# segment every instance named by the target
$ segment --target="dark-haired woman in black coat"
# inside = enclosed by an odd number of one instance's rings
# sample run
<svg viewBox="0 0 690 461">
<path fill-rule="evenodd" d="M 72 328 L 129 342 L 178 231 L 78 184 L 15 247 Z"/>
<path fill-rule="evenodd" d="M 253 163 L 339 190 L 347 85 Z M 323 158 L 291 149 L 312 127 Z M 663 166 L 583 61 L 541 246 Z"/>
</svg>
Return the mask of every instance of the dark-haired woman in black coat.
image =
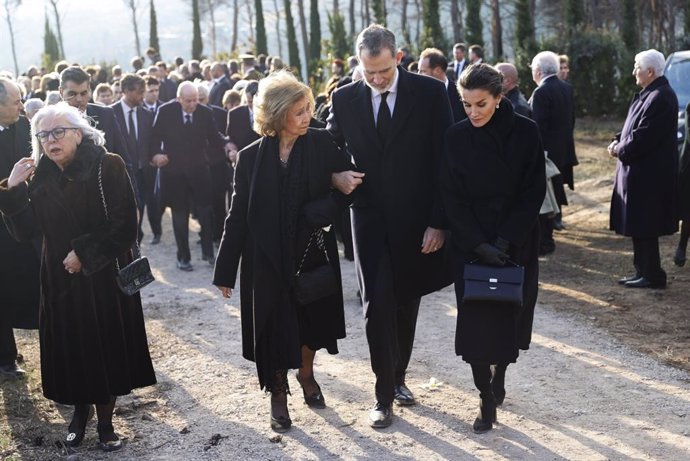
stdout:
<svg viewBox="0 0 690 461">
<path fill-rule="evenodd" d="M 476 433 L 489 431 L 496 419 L 496 406 L 501 404 L 505 396 L 504 379 L 507 366 L 517 360 L 519 349 L 527 350 L 531 340 L 532 321 L 537 294 L 538 273 L 539 211 L 545 196 L 545 177 L 544 154 L 538 131 L 534 122 L 515 113 L 509 101 L 501 96 L 502 75 L 490 66 L 482 64 L 471 66 L 461 74 L 459 89 L 468 118 L 448 129 L 445 141 L 445 166 L 442 181 L 443 199 L 452 235 L 451 252 L 453 260 L 458 311 L 455 345 L 456 353 L 471 365 L 475 384 L 480 392 L 480 413 L 472 426 Z M 463 303 L 463 276 L 465 264 L 476 260 L 486 265 L 504 266 L 509 260 L 525 267 L 523 305 L 487 302 L 477 303 Z"/>
</svg>

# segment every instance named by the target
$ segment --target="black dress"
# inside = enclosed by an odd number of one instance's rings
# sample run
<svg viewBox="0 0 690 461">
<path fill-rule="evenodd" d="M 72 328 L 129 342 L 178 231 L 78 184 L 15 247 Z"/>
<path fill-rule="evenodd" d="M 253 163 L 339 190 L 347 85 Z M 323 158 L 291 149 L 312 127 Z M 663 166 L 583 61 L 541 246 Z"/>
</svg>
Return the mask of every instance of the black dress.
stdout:
<svg viewBox="0 0 690 461">
<path fill-rule="evenodd" d="M 445 162 L 441 182 L 443 199 L 451 231 L 451 250 L 455 272 L 455 286 L 458 305 L 458 313 L 455 344 L 456 353 L 471 364 L 490 364 L 516 362 L 518 349 L 529 349 L 538 282 L 538 215 L 546 191 L 544 153 L 535 122 L 514 113 L 513 107 L 504 98 L 490 121 L 484 127 L 474 128 L 467 119 L 453 126 L 447 130 L 445 142 Z M 462 303 L 464 265 L 478 257 L 472 250 L 482 243 L 493 243 L 498 236 L 510 242 L 508 253 L 512 260 L 525 268 L 525 276 L 522 307 L 499 303 Z"/>
</svg>

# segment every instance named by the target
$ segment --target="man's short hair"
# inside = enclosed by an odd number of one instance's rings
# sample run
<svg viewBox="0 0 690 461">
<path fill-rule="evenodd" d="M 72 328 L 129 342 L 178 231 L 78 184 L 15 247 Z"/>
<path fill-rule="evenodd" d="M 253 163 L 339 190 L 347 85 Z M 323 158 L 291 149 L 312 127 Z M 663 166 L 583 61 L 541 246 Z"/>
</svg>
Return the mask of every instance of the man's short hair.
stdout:
<svg viewBox="0 0 690 461">
<path fill-rule="evenodd" d="M 419 59 L 421 61 L 426 58 L 428 59 L 428 64 L 431 69 L 440 68 L 445 72 L 448 66 L 448 60 L 441 50 L 434 48 L 427 48 L 421 52 Z"/>
<path fill-rule="evenodd" d="M 90 80 L 90 76 L 85 70 L 80 67 L 75 66 L 71 66 L 63 70 L 60 74 L 60 87 L 65 87 L 66 82 L 70 81 L 75 83 L 79 85 Z"/>
<path fill-rule="evenodd" d="M 101 83 L 96 86 L 94 91 L 96 96 L 108 92 L 110 92 L 112 95 L 114 92 L 111 86 L 107 83 Z"/>
<path fill-rule="evenodd" d="M 259 82 L 255 80 L 250 80 L 247 84 L 244 89 L 244 92 L 254 96 L 257 94 L 259 87 Z"/>
<path fill-rule="evenodd" d="M 365 50 L 372 56 L 377 56 L 385 49 L 390 50 L 392 56 L 395 57 L 397 48 L 395 35 L 388 29 L 378 24 L 373 24 L 366 28 L 358 35 L 356 43 L 356 50 L 358 57 L 362 51 Z"/>
<path fill-rule="evenodd" d="M 142 78 L 144 79 L 145 85 L 149 86 L 152 85 L 158 86 L 160 85 L 160 81 L 155 76 L 151 75 L 148 75 Z"/>
<path fill-rule="evenodd" d="M 6 85 L 9 84 L 15 84 L 9 79 L 4 77 L 0 77 L 0 104 L 4 105 L 7 101 L 8 97 L 8 93 Z"/>
<path fill-rule="evenodd" d="M 456 43 L 453 47 L 453 50 L 459 49 L 463 51 L 464 52 L 466 52 L 466 44 L 461 42 L 460 43 Z"/>
<path fill-rule="evenodd" d="M 233 89 L 225 91 L 222 101 L 223 107 L 229 103 L 235 106 L 241 103 L 241 93 Z"/>
<path fill-rule="evenodd" d="M 155 63 L 156 67 L 163 68 L 161 69 L 167 70 L 167 63 L 166 65 L 165 61 L 158 61 Z"/>
<path fill-rule="evenodd" d="M 484 58 L 484 53 L 483 49 L 480 45 L 476 44 L 469 47 L 469 52 L 473 54 L 479 58 L 482 59 Z"/>
<path fill-rule="evenodd" d="M 141 76 L 134 74 L 125 74 L 120 81 L 121 90 L 124 92 L 127 91 L 133 91 L 139 89 L 144 88 L 145 84 L 145 80 Z"/>
<path fill-rule="evenodd" d="M 651 49 L 640 52 L 636 55 L 634 61 L 643 69 L 653 69 L 657 77 L 664 75 L 665 59 L 662 53 L 655 49 Z"/>
<path fill-rule="evenodd" d="M 558 57 L 554 52 L 548 51 L 543 51 L 534 56 L 530 67 L 534 70 L 539 70 L 544 78 L 558 73 L 560 69 L 560 65 Z"/>
</svg>

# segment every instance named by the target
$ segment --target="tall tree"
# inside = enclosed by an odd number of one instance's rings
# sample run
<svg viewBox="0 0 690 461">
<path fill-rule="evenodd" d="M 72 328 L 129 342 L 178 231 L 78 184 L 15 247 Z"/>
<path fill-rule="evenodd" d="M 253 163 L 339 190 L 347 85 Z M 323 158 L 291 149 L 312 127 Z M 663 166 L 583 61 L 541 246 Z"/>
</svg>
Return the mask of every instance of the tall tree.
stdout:
<svg viewBox="0 0 690 461">
<path fill-rule="evenodd" d="M 439 0 L 424 0 L 422 4 L 423 12 L 423 29 L 420 44 L 420 48 L 425 49 L 423 48 L 435 47 L 443 50 L 447 48 L 443 31 L 440 24 L 439 11 Z"/>
<path fill-rule="evenodd" d="M 483 36 L 483 27 L 481 19 L 481 8 L 482 0 L 466 0 L 466 37 L 468 45 L 472 45 L 476 44 L 482 46 L 484 45 Z"/>
<path fill-rule="evenodd" d="M 355 0 L 350 0 L 349 7 L 349 18 L 350 32 L 350 36 L 354 36 L 356 34 L 355 15 Z"/>
<path fill-rule="evenodd" d="M 298 11 L 300 23 L 300 29 L 305 60 L 307 65 L 307 76 L 309 75 L 310 51 L 306 19 L 304 5 L 304 0 L 298 0 Z"/>
<path fill-rule="evenodd" d="M 310 37 L 309 41 L 310 45 L 309 56 L 309 73 L 313 75 L 318 67 L 321 56 L 321 31 L 320 16 L 318 6 L 318 0 L 310 0 Z"/>
<path fill-rule="evenodd" d="M 44 32 L 44 52 L 42 56 L 42 66 L 46 69 L 52 69 L 57 61 L 60 59 L 60 55 L 59 46 L 55 35 L 50 26 L 47 14 L 46 12 Z"/>
<path fill-rule="evenodd" d="M 289 65 L 301 76 L 301 64 L 294 23 L 290 5 L 290 0 L 284 0 L 285 17 L 287 30 L 288 50 L 288 57 Z"/>
<path fill-rule="evenodd" d="M 281 19 L 280 12 L 278 4 L 278 0 L 273 0 L 275 13 L 276 17 L 276 27 L 278 47 L 278 52 L 279 56 L 283 57 L 283 50 L 282 46 L 283 42 L 283 37 L 280 31 Z"/>
<path fill-rule="evenodd" d="M 238 27 L 239 9 L 238 0 L 233 0 L 233 7 L 232 26 L 231 47 L 231 51 L 235 51 L 237 48 Z"/>
<path fill-rule="evenodd" d="M 684 20 L 684 35 L 687 37 L 685 38 L 690 37 L 690 0 L 683 0 Z"/>
<path fill-rule="evenodd" d="M 267 45 L 267 39 L 263 13 L 262 0 L 255 0 L 256 22 L 256 46 L 255 44 L 257 54 L 268 54 Z"/>
<path fill-rule="evenodd" d="M 123 0 L 129 9 L 131 14 L 131 19 L 134 31 L 135 45 L 135 52 L 137 56 L 142 56 L 139 36 L 138 29 L 138 24 L 137 11 L 139 7 L 139 0 Z"/>
<path fill-rule="evenodd" d="M 371 0 L 371 6 L 373 10 L 374 16 L 374 21 L 377 23 L 386 26 L 385 4 L 384 0 Z"/>
<path fill-rule="evenodd" d="M 60 59 L 64 59 L 66 55 L 65 55 L 63 38 L 61 30 L 61 18 L 58 10 L 58 6 L 59 0 L 49 0 L 50 3 L 53 9 L 56 26 L 58 34 L 57 36 L 57 40 L 59 48 Z"/>
<path fill-rule="evenodd" d="M 192 0 L 192 14 L 193 32 L 192 47 L 191 54 L 193 59 L 201 59 L 202 54 L 203 50 L 203 44 L 201 35 L 200 18 L 199 5 L 198 0 Z"/>
<path fill-rule="evenodd" d="M 16 49 L 12 17 L 14 12 L 16 11 L 16 8 L 20 6 L 22 0 L 4 0 L 5 18 L 9 29 L 11 49 L 12 53 L 15 71 L 15 76 L 19 75 L 19 69 L 17 60 Z"/>
<path fill-rule="evenodd" d="M 149 43 L 149 47 L 154 49 L 160 54 L 160 46 L 157 27 L 157 17 L 154 2 L 153 0 L 150 0 L 150 20 Z"/>
<path fill-rule="evenodd" d="M 331 39 L 329 43 L 329 53 L 332 57 L 337 58 L 344 59 L 352 52 L 349 41 L 346 34 L 343 16 L 339 12 L 334 12 L 328 15 L 328 22 L 331 35 Z"/>
<path fill-rule="evenodd" d="M 515 37 L 516 46 L 525 49 L 530 49 L 536 44 L 535 33 L 535 28 L 532 13 L 531 0 L 516 0 L 516 14 Z"/>
<path fill-rule="evenodd" d="M 217 0 L 203 0 L 198 5 L 200 18 L 208 16 L 211 42 L 211 53 L 214 57 L 217 53 L 217 40 L 216 11 L 221 1 Z"/>
<path fill-rule="evenodd" d="M 585 9 L 583 0 L 565 0 L 564 10 L 565 20 L 565 31 L 568 36 L 570 36 L 577 31 L 585 23 Z"/>
<path fill-rule="evenodd" d="M 628 51 L 632 52 L 637 50 L 639 41 L 637 22 L 637 14 L 635 0 L 622 0 L 622 17 L 621 38 Z"/>
<path fill-rule="evenodd" d="M 453 32 L 453 39 L 455 43 L 462 42 L 464 38 L 462 19 L 462 15 L 459 6 L 459 0 L 450 0 L 451 15 L 450 15 Z"/>
<path fill-rule="evenodd" d="M 500 14 L 500 0 L 491 0 L 492 18 L 492 43 L 494 58 L 498 61 L 503 61 L 503 56 L 502 29 L 502 24 Z"/>
</svg>

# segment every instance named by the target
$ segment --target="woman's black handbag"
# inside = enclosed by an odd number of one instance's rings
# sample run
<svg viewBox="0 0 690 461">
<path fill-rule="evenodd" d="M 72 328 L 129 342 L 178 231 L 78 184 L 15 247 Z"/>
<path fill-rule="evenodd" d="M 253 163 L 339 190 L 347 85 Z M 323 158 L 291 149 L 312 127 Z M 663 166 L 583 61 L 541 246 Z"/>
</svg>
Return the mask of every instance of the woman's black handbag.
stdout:
<svg viewBox="0 0 690 461">
<path fill-rule="evenodd" d="M 133 295 L 140 291 L 141 289 L 155 280 L 151 270 L 149 262 L 147 258 L 141 256 L 140 249 L 136 239 L 132 249 L 134 260 L 121 270 L 117 258 L 115 260 L 118 271 L 116 278 L 117 283 L 121 291 L 127 295 Z M 106 202 L 102 182 L 102 161 L 99 167 L 98 178 L 99 188 L 106 218 L 109 219 L 107 203 Z"/>
<path fill-rule="evenodd" d="M 524 267 L 511 262 L 512 266 L 502 266 L 502 267 L 483 265 L 472 262 L 464 265 L 464 287 L 463 302 L 495 302 L 522 306 L 523 300 Z"/>
<path fill-rule="evenodd" d="M 313 231 L 306 247 L 295 276 L 294 287 L 294 292 L 295 298 L 300 305 L 306 305 L 337 293 L 339 286 L 336 275 L 330 263 L 323 239 L 323 229 L 320 228 Z M 309 271 L 302 271 L 302 267 L 309 251 L 312 246 L 312 241 L 316 248 L 322 251 L 325 257 L 325 262 L 317 267 Z"/>
</svg>

